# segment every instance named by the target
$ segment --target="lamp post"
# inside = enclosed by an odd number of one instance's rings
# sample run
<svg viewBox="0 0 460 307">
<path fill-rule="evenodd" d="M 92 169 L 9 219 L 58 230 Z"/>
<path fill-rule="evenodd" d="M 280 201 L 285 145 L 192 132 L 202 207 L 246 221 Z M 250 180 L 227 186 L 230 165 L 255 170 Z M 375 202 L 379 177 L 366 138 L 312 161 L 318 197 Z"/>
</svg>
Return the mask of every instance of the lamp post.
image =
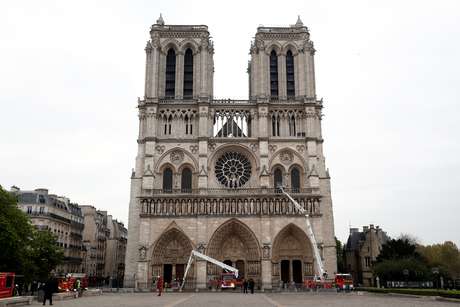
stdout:
<svg viewBox="0 0 460 307">
<path fill-rule="evenodd" d="M 433 267 L 432 270 L 432 272 L 435 276 L 435 287 L 436 289 L 440 288 L 438 286 L 438 282 L 439 268 L 437 267 Z"/>
<path fill-rule="evenodd" d="M 403 274 L 405 277 L 405 282 L 406 282 L 405 286 L 408 287 L 408 282 L 409 270 L 407 269 L 403 269 Z"/>
</svg>

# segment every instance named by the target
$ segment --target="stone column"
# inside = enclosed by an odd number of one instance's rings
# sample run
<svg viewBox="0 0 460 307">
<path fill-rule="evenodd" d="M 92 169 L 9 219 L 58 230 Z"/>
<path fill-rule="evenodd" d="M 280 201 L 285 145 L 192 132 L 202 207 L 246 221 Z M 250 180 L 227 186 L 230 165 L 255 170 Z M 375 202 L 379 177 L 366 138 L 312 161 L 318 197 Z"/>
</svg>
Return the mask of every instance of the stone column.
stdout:
<svg viewBox="0 0 460 307">
<path fill-rule="evenodd" d="M 196 260 L 197 277 L 196 282 L 196 289 L 206 289 L 207 283 L 207 263 L 205 260 L 197 259 Z"/>
<path fill-rule="evenodd" d="M 145 80 L 145 86 L 144 93 L 145 97 L 151 97 L 151 89 L 153 74 L 152 70 L 153 68 L 152 64 L 153 54 L 153 49 L 149 41 L 145 49 L 146 55 Z"/>
<path fill-rule="evenodd" d="M 208 136 L 209 131 L 208 126 L 209 106 L 207 102 L 200 102 L 198 107 L 199 109 L 199 129 L 198 133 L 199 157 L 199 169 L 197 170 L 198 174 L 198 189 L 207 189 L 208 175 L 207 176 L 208 168 Z"/>
<path fill-rule="evenodd" d="M 286 81 L 287 83 L 286 68 L 286 56 L 284 53 L 280 53 L 278 57 L 278 84 L 279 96 L 280 100 L 286 100 L 287 98 L 287 86 Z"/>
<path fill-rule="evenodd" d="M 175 94 L 175 98 L 178 99 L 182 99 L 183 97 L 183 83 L 184 57 L 184 53 L 178 51 L 176 55 L 176 69 Z"/>
</svg>

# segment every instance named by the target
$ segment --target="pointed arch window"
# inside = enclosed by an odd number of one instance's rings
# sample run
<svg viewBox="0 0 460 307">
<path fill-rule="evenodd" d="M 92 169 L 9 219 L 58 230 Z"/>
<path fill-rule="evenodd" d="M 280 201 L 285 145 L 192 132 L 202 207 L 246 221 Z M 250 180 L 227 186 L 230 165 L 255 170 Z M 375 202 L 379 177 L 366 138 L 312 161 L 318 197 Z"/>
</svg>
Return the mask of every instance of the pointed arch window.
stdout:
<svg viewBox="0 0 460 307">
<path fill-rule="evenodd" d="M 292 192 L 297 193 L 300 191 L 300 173 L 297 167 L 293 167 L 291 171 L 291 186 Z"/>
<path fill-rule="evenodd" d="M 272 118 L 272 136 L 280 136 L 280 117 L 275 115 L 273 115 Z"/>
<path fill-rule="evenodd" d="M 163 172 L 163 192 L 166 193 L 170 193 L 172 192 L 173 182 L 173 173 L 171 169 L 172 168 L 167 167 Z"/>
<path fill-rule="evenodd" d="M 296 136 L 296 120 L 294 114 L 291 114 L 289 117 L 289 135 L 292 136 Z"/>
<path fill-rule="evenodd" d="M 270 54 L 270 94 L 272 98 L 277 98 L 278 96 L 278 58 L 276 53 L 273 49 Z"/>
<path fill-rule="evenodd" d="M 192 189 L 192 173 L 190 169 L 186 167 L 182 170 L 181 179 L 181 192 L 184 193 L 190 193 Z"/>
<path fill-rule="evenodd" d="M 276 168 L 274 172 L 274 181 L 273 179 L 274 184 L 274 188 L 277 193 L 279 193 L 282 191 L 278 188 L 283 186 L 283 177 L 282 172 L 280 168 Z"/>
<path fill-rule="evenodd" d="M 166 73 L 165 77 L 166 81 L 165 86 L 165 97 L 172 98 L 176 97 L 175 96 L 175 86 L 176 64 L 176 54 L 173 48 L 170 48 L 167 53 L 166 60 Z"/>
<path fill-rule="evenodd" d="M 192 49 L 188 48 L 185 53 L 184 60 L 184 76 L 183 93 L 183 97 L 186 98 L 192 98 L 193 96 L 193 54 Z"/>
<path fill-rule="evenodd" d="M 294 98 L 295 96 L 295 88 L 294 67 L 294 58 L 292 53 L 289 49 L 286 54 L 286 81 L 287 97 L 290 98 Z"/>
</svg>

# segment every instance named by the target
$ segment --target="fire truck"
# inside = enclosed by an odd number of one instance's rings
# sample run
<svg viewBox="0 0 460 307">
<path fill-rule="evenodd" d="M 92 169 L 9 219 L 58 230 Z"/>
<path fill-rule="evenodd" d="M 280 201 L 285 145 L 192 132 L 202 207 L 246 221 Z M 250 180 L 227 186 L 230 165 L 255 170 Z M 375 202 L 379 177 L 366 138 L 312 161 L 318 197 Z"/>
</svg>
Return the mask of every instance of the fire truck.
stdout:
<svg viewBox="0 0 460 307">
<path fill-rule="evenodd" d="M 11 272 L 0 272 L 0 298 L 5 298 L 13 296 L 14 288 L 15 286 L 14 281 L 15 277 L 15 273 Z"/>
<path fill-rule="evenodd" d="M 238 279 L 239 275 L 238 269 L 235 268 L 199 252 L 192 249 L 187 265 L 184 275 L 182 283 L 180 287 L 180 291 L 182 291 L 186 278 L 188 272 L 193 261 L 194 257 L 200 258 L 207 261 L 219 266 L 224 269 L 228 273 L 222 273 L 221 277 L 220 286 L 222 289 L 229 288 L 235 288 L 239 284 L 241 284 Z"/>
<path fill-rule="evenodd" d="M 79 278 L 81 283 L 79 288 L 83 289 L 87 289 L 88 287 L 88 278 L 86 274 L 84 273 L 70 273 L 63 277 L 58 278 L 58 288 L 59 292 L 64 292 L 73 291 L 75 288 L 75 284 L 77 280 Z"/>
<path fill-rule="evenodd" d="M 353 280 L 351 274 L 341 274 L 339 273 L 335 275 L 335 284 L 338 291 L 349 291 L 354 289 Z"/>
</svg>

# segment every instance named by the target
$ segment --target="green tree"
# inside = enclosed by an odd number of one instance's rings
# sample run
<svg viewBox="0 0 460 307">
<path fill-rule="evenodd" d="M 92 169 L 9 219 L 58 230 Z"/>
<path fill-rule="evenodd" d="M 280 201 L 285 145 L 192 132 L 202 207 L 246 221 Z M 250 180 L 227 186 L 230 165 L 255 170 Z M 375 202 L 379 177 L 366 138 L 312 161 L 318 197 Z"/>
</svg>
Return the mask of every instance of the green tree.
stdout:
<svg viewBox="0 0 460 307">
<path fill-rule="evenodd" d="M 7 192 L 0 185 L 0 244 L 1 248 L 0 257 L 0 271 L 5 271 L 22 272 L 24 268 L 24 265 L 28 263 L 30 243 L 32 239 L 33 228 L 29 221 L 28 217 L 20 210 L 17 207 L 17 201 L 15 196 Z"/>
<path fill-rule="evenodd" d="M 430 279 L 430 271 L 424 259 L 418 251 L 418 246 L 415 240 L 406 235 L 404 235 L 397 239 L 392 239 L 386 242 L 382 247 L 382 249 L 373 268 L 375 274 L 383 281 L 404 281 L 402 280 L 419 281 Z"/>
<path fill-rule="evenodd" d="M 424 258 L 430 267 L 438 267 L 442 273 L 443 271 L 446 277 L 455 278 L 460 278 L 460 252 L 456 244 L 450 241 L 447 241 L 441 244 L 436 244 L 425 246 L 419 246 L 418 250 Z"/>
<path fill-rule="evenodd" d="M 336 237 L 335 238 L 336 244 L 337 262 L 337 271 L 338 273 L 342 273 L 345 272 L 344 269 L 344 250 L 342 242 Z"/>
<path fill-rule="evenodd" d="M 56 243 L 56 239 L 50 231 L 38 231 L 32 226 L 28 217 L 17 206 L 17 200 L 14 195 L 6 191 L 0 185 L 0 271 L 13 272 L 24 275 L 26 283 L 36 279 L 44 280 L 55 267 L 63 261 L 63 251 Z"/>
</svg>

